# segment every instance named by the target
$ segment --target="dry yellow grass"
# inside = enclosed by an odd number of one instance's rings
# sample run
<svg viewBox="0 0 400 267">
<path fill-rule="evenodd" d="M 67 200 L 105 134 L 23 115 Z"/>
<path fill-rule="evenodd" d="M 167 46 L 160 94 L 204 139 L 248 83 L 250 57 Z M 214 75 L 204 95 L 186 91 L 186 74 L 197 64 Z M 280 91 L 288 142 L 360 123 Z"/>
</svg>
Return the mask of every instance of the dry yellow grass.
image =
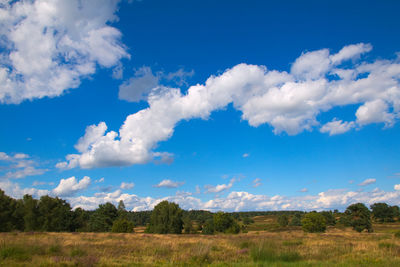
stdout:
<svg viewBox="0 0 400 267">
<path fill-rule="evenodd" d="M 198 266 L 202 265 L 223 266 L 354 266 L 400 266 L 400 240 L 394 236 L 393 231 L 398 229 L 398 225 L 382 226 L 376 233 L 358 233 L 348 229 L 329 228 L 326 233 L 318 234 L 303 233 L 300 229 L 277 232 L 252 232 L 245 234 L 204 236 L 206 235 L 156 235 L 140 233 L 126 234 L 100 233 L 0 233 L 0 265 L 5 266 L 142 266 Z"/>
</svg>

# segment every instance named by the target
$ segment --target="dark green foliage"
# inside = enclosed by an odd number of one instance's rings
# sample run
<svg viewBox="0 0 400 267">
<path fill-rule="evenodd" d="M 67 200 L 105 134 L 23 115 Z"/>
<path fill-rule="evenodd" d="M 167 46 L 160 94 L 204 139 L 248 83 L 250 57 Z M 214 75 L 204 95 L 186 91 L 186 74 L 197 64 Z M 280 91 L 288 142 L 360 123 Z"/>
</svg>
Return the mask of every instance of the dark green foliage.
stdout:
<svg viewBox="0 0 400 267">
<path fill-rule="evenodd" d="M 4 232 L 14 230 L 23 230 L 23 209 L 21 213 L 20 203 L 14 199 L 8 196 L 0 189 L 0 232 Z M 22 226 L 20 225 L 22 221 Z"/>
<path fill-rule="evenodd" d="M 134 224 L 126 219 L 117 219 L 113 224 L 112 229 L 111 231 L 115 233 L 133 233 L 134 231 Z"/>
<path fill-rule="evenodd" d="M 320 212 L 324 217 L 326 221 L 326 224 L 332 226 L 334 226 L 336 224 L 336 220 L 332 211 L 324 211 Z"/>
<path fill-rule="evenodd" d="M 67 231 L 71 231 L 73 224 L 73 214 L 70 205 L 64 200 L 57 198 L 59 197 L 53 198 L 49 196 L 41 196 L 38 206 L 40 217 L 39 221 L 40 221 L 42 231 L 56 232 Z"/>
<path fill-rule="evenodd" d="M 76 208 L 73 212 L 73 228 L 75 231 L 82 232 L 88 231 L 88 222 L 90 217 L 89 212 L 84 210 L 81 208 Z"/>
<path fill-rule="evenodd" d="M 183 220 L 184 233 L 187 234 L 189 234 L 195 232 L 193 226 L 192 222 L 189 217 L 185 217 Z"/>
<path fill-rule="evenodd" d="M 372 227 L 371 220 L 370 216 L 371 214 L 370 210 L 363 204 L 361 203 L 357 203 L 349 206 L 347 208 L 345 212 L 346 216 L 347 216 L 351 226 L 353 227 L 353 229 L 359 232 L 363 232 L 361 231 L 366 230 L 369 232 L 373 232 Z"/>
<path fill-rule="evenodd" d="M 135 226 L 145 226 L 150 223 L 150 219 L 151 217 L 152 211 L 142 211 L 138 212 L 128 212 L 127 214 L 127 218 L 128 220 L 133 222 Z"/>
<path fill-rule="evenodd" d="M 239 225 L 235 220 L 234 222 L 229 228 L 225 230 L 225 233 L 230 234 L 237 234 L 239 233 L 241 229 Z"/>
<path fill-rule="evenodd" d="M 385 222 L 394 222 L 394 218 L 396 215 L 398 208 L 397 206 L 393 207 L 392 207 L 385 203 L 375 203 L 369 207 L 371 208 L 372 214 L 375 220 L 382 223 Z"/>
<path fill-rule="evenodd" d="M 277 220 L 279 225 L 282 227 L 286 227 L 288 225 L 289 221 L 288 216 L 285 214 L 281 214 L 283 215 L 279 215 L 278 220 Z"/>
<path fill-rule="evenodd" d="M 118 211 L 112 203 L 107 202 L 106 204 L 100 204 L 98 209 L 91 215 L 89 222 L 89 231 L 96 232 L 109 232 L 111 229 L 114 221 L 118 216 Z"/>
<path fill-rule="evenodd" d="M 219 212 L 215 214 L 214 215 L 214 219 L 213 217 L 215 231 L 225 233 L 238 233 L 240 232 L 240 228 L 235 220 L 229 213 Z"/>
<path fill-rule="evenodd" d="M 315 212 L 311 212 L 304 215 L 304 216 L 301 222 L 303 230 L 306 232 L 314 233 L 315 232 L 325 232 L 326 228 L 326 222 L 325 218 L 322 214 Z"/>
<path fill-rule="evenodd" d="M 118 216 L 119 218 L 123 218 L 126 219 L 127 217 L 128 212 L 126 210 L 124 202 L 121 200 L 120 199 L 118 206 Z"/>
<path fill-rule="evenodd" d="M 248 225 L 254 223 L 254 220 L 250 217 L 245 216 L 242 221 L 243 221 L 243 224 Z"/>
<path fill-rule="evenodd" d="M 177 234 L 181 234 L 183 226 L 182 217 L 182 210 L 180 209 L 178 204 L 166 201 L 162 201 L 157 205 L 155 206 L 151 216 L 150 223 L 146 230 L 147 232 L 152 233 L 166 234 L 170 233 Z"/>
<path fill-rule="evenodd" d="M 23 229 L 26 231 L 36 231 L 41 229 L 40 220 L 40 215 L 38 205 L 39 205 L 38 200 L 32 198 L 32 196 L 28 195 L 24 195 L 23 199 L 24 213 L 24 218 L 23 216 L 25 228 Z"/>
<path fill-rule="evenodd" d="M 202 228 L 202 234 L 209 235 L 210 235 L 214 234 L 215 230 L 214 224 L 214 220 L 212 219 L 208 219 L 210 220 L 207 220 Z"/>
<path fill-rule="evenodd" d="M 302 215 L 300 213 L 296 213 L 292 218 L 290 222 L 290 226 L 299 226 L 303 225 L 301 223 Z"/>
</svg>

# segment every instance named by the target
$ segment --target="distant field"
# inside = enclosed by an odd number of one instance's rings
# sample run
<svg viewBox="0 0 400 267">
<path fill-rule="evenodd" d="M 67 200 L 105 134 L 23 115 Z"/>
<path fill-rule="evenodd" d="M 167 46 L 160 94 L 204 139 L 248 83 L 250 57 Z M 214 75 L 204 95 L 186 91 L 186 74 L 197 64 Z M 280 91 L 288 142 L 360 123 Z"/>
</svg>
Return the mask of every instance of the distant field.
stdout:
<svg viewBox="0 0 400 267">
<path fill-rule="evenodd" d="M 255 218 L 255 223 L 249 228 L 269 228 L 269 231 L 260 230 L 238 235 L 215 235 L 211 236 L 199 235 L 157 235 L 140 233 L 126 234 L 104 233 L 0 233 L 0 266 L 199 266 L 203 265 L 210 266 L 400 266 L 400 238 L 395 237 L 394 232 L 400 229 L 400 224 L 374 225 L 375 232 L 370 234 L 366 233 L 357 233 L 348 228 L 329 228 L 327 232 L 322 234 L 306 234 L 299 228 L 293 227 L 282 229 L 274 225 L 274 220 L 265 215 L 263 218 Z"/>
</svg>

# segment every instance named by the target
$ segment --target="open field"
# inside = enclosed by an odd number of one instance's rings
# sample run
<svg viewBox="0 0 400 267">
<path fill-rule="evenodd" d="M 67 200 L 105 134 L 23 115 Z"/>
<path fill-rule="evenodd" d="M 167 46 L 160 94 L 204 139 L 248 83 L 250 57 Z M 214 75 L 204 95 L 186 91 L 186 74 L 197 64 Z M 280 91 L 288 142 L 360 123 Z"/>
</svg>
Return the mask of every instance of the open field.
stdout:
<svg viewBox="0 0 400 267">
<path fill-rule="evenodd" d="M 158 235 L 139 233 L 128 234 L 98 233 L 0 233 L 0 266 L 198 266 L 202 265 L 211 266 L 400 266 L 400 239 L 393 234 L 400 228 L 400 224 L 386 224 L 384 225 L 375 225 L 375 233 L 357 233 L 348 228 L 329 228 L 327 232 L 322 234 L 315 234 L 305 233 L 299 228 L 291 227 L 286 230 L 274 231 L 251 231 L 245 234 L 231 235 Z"/>
</svg>

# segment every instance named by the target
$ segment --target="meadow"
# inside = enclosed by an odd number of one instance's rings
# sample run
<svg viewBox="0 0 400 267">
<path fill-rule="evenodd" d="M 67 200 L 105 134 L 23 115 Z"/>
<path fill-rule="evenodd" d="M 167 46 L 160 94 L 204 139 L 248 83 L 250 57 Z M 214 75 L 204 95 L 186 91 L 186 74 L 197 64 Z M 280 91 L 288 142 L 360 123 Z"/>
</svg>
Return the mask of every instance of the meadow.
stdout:
<svg viewBox="0 0 400 267">
<path fill-rule="evenodd" d="M 143 228 L 136 228 L 134 233 L 59 233 L 37 232 L 16 232 L 0 233 L 0 266 L 400 266 L 400 238 L 397 232 L 400 228 L 400 223 L 374 224 L 374 233 L 357 233 L 350 228 L 338 227 L 329 227 L 325 233 L 304 233 L 300 227 L 291 226 L 287 227 L 279 227 L 270 216 L 259 216 L 254 218 L 255 222 L 249 228 L 249 232 L 235 235 L 227 234 L 207 235 L 195 234 L 167 235 L 149 234 L 143 233 Z"/>
</svg>

